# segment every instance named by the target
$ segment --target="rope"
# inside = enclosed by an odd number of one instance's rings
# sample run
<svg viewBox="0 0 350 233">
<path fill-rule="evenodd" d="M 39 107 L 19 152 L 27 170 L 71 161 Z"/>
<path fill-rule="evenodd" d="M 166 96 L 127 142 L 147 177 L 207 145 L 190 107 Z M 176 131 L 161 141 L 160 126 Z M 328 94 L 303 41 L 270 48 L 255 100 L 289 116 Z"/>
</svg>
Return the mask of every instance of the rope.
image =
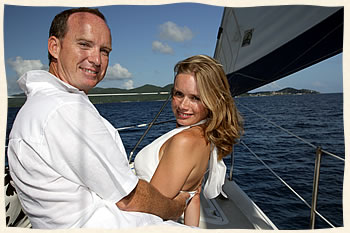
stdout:
<svg viewBox="0 0 350 233">
<path fill-rule="evenodd" d="M 249 152 L 255 156 L 272 174 L 277 178 L 288 188 L 306 205 L 311 209 L 311 207 L 305 200 L 305 199 L 300 196 L 290 185 L 279 176 L 257 155 L 241 140 L 240 143 L 249 150 Z M 327 223 L 332 227 L 334 228 L 336 227 L 325 218 L 317 211 L 315 209 L 315 213 Z"/>
<path fill-rule="evenodd" d="M 303 53 L 298 56 L 288 64 L 283 67 L 280 69 L 275 73 L 277 76 L 275 78 L 276 81 L 286 75 L 280 74 L 290 66 L 297 61 L 320 43 L 329 36 L 340 27 L 344 26 L 343 25 L 343 24 L 344 23 L 340 24 L 332 30 L 325 35 L 325 36 L 321 38 L 315 43 L 310 47 L 303 52 Z M 333 54 L 334 55 L 338 52 L 342 51 L 341 50 L 337 50 L 336 52 L 325 54 L 324 56 L 312 61 L 308 63 L 303 65 L 303 66 L 296 69 L 290 71 L 289 74 L 291 74 L 298 70 L 297 69 L 309 67 L 310 65 L 318 62 L 323 60 L 323 59 L 328 57 Z M 261 81 L 263 85 L 265 82 L 265 84 L 269 83 L 267 80 L 252 76 L 241 73 L 237 73 L 237 75 L 240 75 L 246 78 L 248 78 L 254 80 Z M 276 74 L 280 73 L 279 75 Z"/>
<path fill-rule="evenodd" d="M 328 155 L 333 156 L 333 157 L 343 161 L 345 162 L 345 159 L 342 158 L 332 153 L 326 151 L 322 149 L 321 150 L 321 151 Z"/>
<path fill-rule="evenodd" d="M 149 125 L 151 123 L 144 123 L 142 124 L 134 125 L 121 127 L 116 129 L 119 131 L 121 131 L 129 129 L 138 128 L 144 127 Z M 176 122 L 176 120 L 166 120 L 168 121 L 163 121 L 154 123 L 153 125 L 158 125 L 172 122 Z"/>
<path fill-rule="evenodd" d="M 324 37 L 320 38 L 317 42 L 312 45 L 314 46 L 312 46 L 307 49 L 301 54 L 287 65 L 278 72 L 280 72 L 284 70 L 292 64 L 298 60 L 311 50 L 315 47 L 330 35 L 340 27 L 344 26 L 343 25 L 343 23 L 340 24 L 332 30 L 325 35 Z M 304 67 L 308 67 L 310 65 L 306 63 Z M 317 60 L 319 60 L 323 59 L 322 57 Z"/>
<path fill-rule="evenodd" d="M 131 162 L 131 160 L 134 152 L 143 139 L 146 135 L 150 129 L 154 124 L 156 120 L 160 114 L 163 110 L 166 105 L 169 101 L 171 96 L 173 95 L 169 94 L 166 100 L 163 104 L 159 111 L 154 118 L 151 123 L 149 123 L 148 127 L 144 133 L 138 141 L 130 153 L 129 158 L 129 165 Z"/>
<path fill-rule="evenodd" d="M 261 118 L 265 120 L 283 131 L 284 131 L 290 135 L 298 139 L 308 145 L 316 149 L 319 147 L 317 146 L 316 146 L 302 138 L 298 136 L 286 129 L 278 125 L 272 121 L 261 115 L 244 105 L 240 103 L 237 104 L 241 106 L 242 106 L 256 115 Z M 345 161 L 346 160 L 336 155 L 322 149 L 321 150 L 321 151 L 328 155 L 333 156 L 333 157 L 343 161 Z"/>
</svg>

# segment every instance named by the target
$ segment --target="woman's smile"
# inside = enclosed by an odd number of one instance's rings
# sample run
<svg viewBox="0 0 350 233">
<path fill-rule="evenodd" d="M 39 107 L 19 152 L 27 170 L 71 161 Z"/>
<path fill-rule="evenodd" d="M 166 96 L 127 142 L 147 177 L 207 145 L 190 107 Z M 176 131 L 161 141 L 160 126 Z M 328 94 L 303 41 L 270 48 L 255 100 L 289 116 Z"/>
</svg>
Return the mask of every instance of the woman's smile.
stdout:
<svg viewBox="0 0 350 233">
<path fill-rule="evenodd" d="M 175 78 L 173 94 L 172 101 L 172 109 L 178 124 L 186 126 L 187 125 L 191 125 L 197 123 L 202 120 L 206 118 L 208 114 L 208 110 L 207 109 L 202 102 L 200 98 L 199 92 L 197 86 L 197 82 L 193 74 L 180 73 Z"/>
</svg>

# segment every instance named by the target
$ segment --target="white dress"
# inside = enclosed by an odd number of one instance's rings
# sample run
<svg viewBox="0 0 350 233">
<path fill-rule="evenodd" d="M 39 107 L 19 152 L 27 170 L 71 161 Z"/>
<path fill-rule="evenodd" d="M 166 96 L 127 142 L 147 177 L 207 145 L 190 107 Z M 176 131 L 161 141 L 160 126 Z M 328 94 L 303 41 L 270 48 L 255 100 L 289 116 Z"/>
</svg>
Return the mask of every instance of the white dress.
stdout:
<svg viewBox="0 0 350 233">
<path fill-rule="evenodd" d="M 135 159 L 134 164 L 136 174 L 139 178 L 150 182 L 151 179 L 159 163 L 159 152 L 162 145 L 170 138 L 180 132 L 193 126 L 201 124 L 205 122 L 204 120 L 190 126 L 183 126 L 176 128 L 161 136 L 145 147 L 136 155 Z M 204 196 L 208 199 L 212 199 L 221 194 L 226 197 L 226 195 L 221 188 L 224 183 L 226 172 L 226 167 L 223 160 L 218 161 L 217 149 L 214 145 L 210 155 L 209 166 L 209 173 L 208 178 L 205 184 L 203 192 Z"/>
</svg>

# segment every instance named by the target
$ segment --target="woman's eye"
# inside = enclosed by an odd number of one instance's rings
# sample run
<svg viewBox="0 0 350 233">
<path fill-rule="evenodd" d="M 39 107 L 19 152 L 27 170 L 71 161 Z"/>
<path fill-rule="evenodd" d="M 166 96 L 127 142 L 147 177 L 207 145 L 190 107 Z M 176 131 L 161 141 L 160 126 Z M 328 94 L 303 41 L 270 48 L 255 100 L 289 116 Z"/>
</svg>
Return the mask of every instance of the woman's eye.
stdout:
<svg viewBox="0 0 350 233">
<path fill-rule="evenodd" d="M 200 98 L 197 96 L 193 96 L 192 99 L 196 101 L 200 101 Z"/>
</svg>

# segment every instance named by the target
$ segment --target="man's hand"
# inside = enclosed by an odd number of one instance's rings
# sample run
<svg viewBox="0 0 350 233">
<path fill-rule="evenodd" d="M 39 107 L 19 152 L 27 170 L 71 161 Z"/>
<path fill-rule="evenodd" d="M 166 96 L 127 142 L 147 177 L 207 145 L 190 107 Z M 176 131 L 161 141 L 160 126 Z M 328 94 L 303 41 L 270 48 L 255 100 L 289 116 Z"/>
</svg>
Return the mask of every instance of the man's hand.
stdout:
<svg viewBox="0 0 350 233">
<path fill-rule="evenodd" d="M 186 192 L 180 192 L 177 196 L 172 199 L 177 202 L 179 207 L 178 210 L 177 214 L 176 212 L 174 218 L 171 218 L 171 220 L 177 220 L 183 213 L 186 207 L 186 202 L 187 200 L 190 196 L 190 194 Z"/>
<path fill-rule="evenodd" d="M 153 185 L 143 180 L 139 180 L 138 184 L 132 192 L 127 196 L 115 204 L 122 210 L 127 211 L 133 211 L 150 213 L 158 216 L 166 220 L 177 220 L 182 214 L 186 206 L 186 200 L 191 196 L 187 193 L 182 193 L 178 194 L 175 198 L 171 199 L 166 197 L 159 192 Z"/>
</svg>

